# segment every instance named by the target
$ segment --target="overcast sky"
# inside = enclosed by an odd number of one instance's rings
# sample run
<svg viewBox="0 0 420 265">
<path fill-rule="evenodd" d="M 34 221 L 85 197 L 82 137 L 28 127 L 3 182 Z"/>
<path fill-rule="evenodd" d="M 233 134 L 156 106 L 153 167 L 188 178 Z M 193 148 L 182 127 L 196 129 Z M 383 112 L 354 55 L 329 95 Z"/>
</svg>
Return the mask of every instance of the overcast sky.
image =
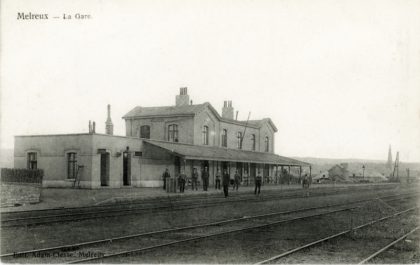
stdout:
<svg viewBox="0 0 420 265">
<path fill-rule="evenodd" d="M 389 143 L 404 161 L 420 161 L 420 1 L 353 0 L 319 1 L 310 0 L 242 1 L 158 1 L 81 1 L 3 0 L 1 11 L 1 148 L 13 148 L 13 135 L 75 133 L 88 132 L 88 120 L 96 120 L 98 132 L 104 132 L 107 103 L 111 104 L 115 135 L 125 135 L 125 126 L 121 117 L 135 106 L 156 106 L 173 105 L 180 86 L 186 86 L 194 103 L 209 102 L 220 112 L 224 100 L 232 100 L 235 110 L 239 110 L 239 119 L 246 119 L 250 111 L 252 119 L 270 117 L 278 128 L 275 141 L 276 153 L 287 156 L 308 156 L 338 158 L 386 159 Z M 49 20 L 17 20 L 17 12 L 49 13 Z M 92 15 L 90 20 L 65 20 L 51 18 L 55 16 L 63 17 L 63 13 L 73 15 L 77 13 Z"/>
</svg>

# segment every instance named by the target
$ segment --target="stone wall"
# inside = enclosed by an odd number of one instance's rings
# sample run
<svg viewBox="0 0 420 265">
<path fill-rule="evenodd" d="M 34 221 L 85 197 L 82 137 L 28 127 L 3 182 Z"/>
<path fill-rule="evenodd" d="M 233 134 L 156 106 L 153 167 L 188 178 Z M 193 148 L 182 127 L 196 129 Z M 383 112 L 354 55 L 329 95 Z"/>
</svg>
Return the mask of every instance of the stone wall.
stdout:
<svg viewBox="0 0 420 265">
<path fill-rule="evenodd" d="M 175 123 L 178 127 L 178 142 L 183 143 L 193 144 L 193 136 L 194 132 L 193 127 L 193 120 L 192 116 L 188 117 L 181 116 L 179 117 L 172 117 L 150 118 L 140 118 L 131 120 L 127 119 L 126 122 L 126 136 L 133 137 L 140 137 L 140 127 L 144 125 L 150 126 L 150 139 L 157 140 L 168 141 L 168 126 Z"/>
<path fill-rule="evenodd" d="M 9 183 L 1 183 L 1 207 L 4 207 L 20 205 L 31 203 L 39 203 L 41 199 L 42 188 L 40 184 L 18 183 L 11 182 Z"/>
</svg>

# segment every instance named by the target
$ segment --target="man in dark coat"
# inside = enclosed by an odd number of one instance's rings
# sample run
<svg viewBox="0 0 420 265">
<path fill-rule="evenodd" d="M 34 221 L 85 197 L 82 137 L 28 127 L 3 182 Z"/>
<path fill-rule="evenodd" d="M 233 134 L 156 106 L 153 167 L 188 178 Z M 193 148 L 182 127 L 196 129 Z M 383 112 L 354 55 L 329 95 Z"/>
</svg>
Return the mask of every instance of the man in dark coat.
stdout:
<svg viewBox="0 0 420 265">
<path fill-rule="evenodd" d="M 196 168 L 193 169 L 192 178 L 192 190 L 194 190 L 194 186 L 197 191 L 198 189 L 197 185 L 198 177 L 198 173 Z"/>
<path fill-rule="evenodd" d="M 215 189 L 220 189 L 221 178 L 222 176 L 220 169 L 217 170 L 217 171 L 215 183 Z"/>
<path fill-rule="evenodd" d="M 178 178 L 178 181 L 180 193 L 184 193 L 185 188 L 186 176 L 183 169 L 182 171 L 181 169 L 181 172 Z"/>
<path fill-rule="evenodd" d="M 237 191 L 240 184 L 241 178 L 241 177 L 238 171 L 238 170 L 235 171 L 234 180 L 234 188 L 235 190 L 235 186 Z"/>
<path fill-rule="evenodd" d="M 167 167 L 166 169 L 162 176 L 163 180 L 163 189 L 166 190 L 166 185 L 167 179 L 171 177 L 169 171 Z"/>
<path fill-rule="evenodd" d="M 302 189 L 303 187 L 305 197 L 309 197 L 309 190 L 310 182 L 309 178 L 306 173 L 302 181 Z"/>
<path fill-rule="evenodd" d="M 260 193 L 261 185 L 262 181 L 262 177 L 260 173 L 260 171 L 258 171 L 258 173 L 255 178 L 255 189 L 254 194 L 256 195 L 257 193 L 257 189 L 258 191 L 258 196 Z"/>
<path fill-rule="evenodd" d="M 201 177 L 202 177 L 203 189 L 205 191 L 207 191 L 208 187 L 209 179 L 209 173 L 207 167 L 205 167 Z"/>
<path fill-rule="evenodd" d="M 226 169 L 225 168 L 222 181 L 223 189 L 225 197 L 228 197 L 228 193 L 230 180 L 230 175 L 228 174 Z"/>
</svg>

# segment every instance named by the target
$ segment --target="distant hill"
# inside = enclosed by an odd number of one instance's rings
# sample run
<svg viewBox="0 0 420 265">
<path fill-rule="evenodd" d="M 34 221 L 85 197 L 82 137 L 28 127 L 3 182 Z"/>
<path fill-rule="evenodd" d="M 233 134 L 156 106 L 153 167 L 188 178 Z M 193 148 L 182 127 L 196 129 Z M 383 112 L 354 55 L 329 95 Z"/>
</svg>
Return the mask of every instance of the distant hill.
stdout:
<svg viewBox="0 0 420 265">
<path fill-rule="evenodd" d="M 324 164 L 331 164 L 350 163 L 380 163 L 384 164 L 387 162 L 383 160 L 373 160 L 352 158 L 350 159 L 342 159 L 326 158 L 306 157 L 292 157 L 295 159 L 305 162 L 313 164 L 319 164 L 317 165 Z"/>
<path fill-rule="evenodd" d="M 12 149 L 0 149 L 0 168 L 4 168 L 5 167 L 9 168 L 13 168 L 14 164 L 14 150 Z"/>
<path fill-rule="evenodd" d="M 349 170 L 353 173 L 357 174 L 361 174 L 363 164 L 365 167 L 365 175 L 371 173 L 380 173 L 385 175 L 389 175 L 389 171 L 386 167 L 386 161 L 384 160 L 354 159 L 339 159 L 325 158 L 303 157 L 292 157 L 295 159 L 312 164 L 312 170 L 313 174 L 318 174 L 326 171 L 336 164 L 347 163 Z M 411 172 L 409 174 L 413 176 L 420 175 L 420 163 L 412 163 L 400 162 L 399 169 L 399 174 L 406 176 L 406 169 L 409 168 Z"/>
</svg>

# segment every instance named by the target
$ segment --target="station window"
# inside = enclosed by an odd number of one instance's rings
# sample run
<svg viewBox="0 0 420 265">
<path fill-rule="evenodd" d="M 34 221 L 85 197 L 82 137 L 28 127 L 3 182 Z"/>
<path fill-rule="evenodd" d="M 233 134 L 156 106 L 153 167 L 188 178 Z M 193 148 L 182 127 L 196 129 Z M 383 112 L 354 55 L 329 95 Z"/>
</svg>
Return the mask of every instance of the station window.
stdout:
<svg viewBox="0 0 420 265">
<path fill-rule="evenodd" d="M 223 147 L 227 147 L 227 129 L 223 129 L 222 136 L 222 145 Z"/>
<path fill-rule="evenodd" d="M 267 137 L 265 137 L 265 152 L 269 152 L 269 138 Z"/>
<path fill-rule="evenodd" d="M 209 143 L 209 130 L 208 126 L 204 126 L 203 129 L 203 145 L 208 145 Z"/>
<path fill-rule="evenodd" d="M 174 124 L 172 124 L 168 126 L 168 141 L 174 142 L 178 142 L 178 125 Z"/>
<path fill-rule="evenodd" d="M 252 134 L 251 137 L 252 146 L 251 146 L 253 151 L 257 150 L 256 149 L 256 138 L 255 134 Z"/>
<path fill-rule="evenodd" d="M 69 152 L 71 153 L 67 153 L 67 170 L 68 168 L 67 174 L 68 172 L 67 177 L 68 179 L 72 179 L 76 178 L 77 164 L 77 157 L 75 152 Z"/>
<path fill-rule="evenodd" d="M 238 149 L 242 149 L 242 132 L 237 132 L 237 147 Z"/>
<path fill-rule="evenodd" d="M 37 153 L 35 152 L 29 152 L 27 155 L 27 168 L 30 169 L 37 169 Z"/>
<path fill-rule="evenodd" d="M 150 126 L 148 125 L 144 125 L 140 127 L 140 138 L 150 139 Z"/>
</svg>

